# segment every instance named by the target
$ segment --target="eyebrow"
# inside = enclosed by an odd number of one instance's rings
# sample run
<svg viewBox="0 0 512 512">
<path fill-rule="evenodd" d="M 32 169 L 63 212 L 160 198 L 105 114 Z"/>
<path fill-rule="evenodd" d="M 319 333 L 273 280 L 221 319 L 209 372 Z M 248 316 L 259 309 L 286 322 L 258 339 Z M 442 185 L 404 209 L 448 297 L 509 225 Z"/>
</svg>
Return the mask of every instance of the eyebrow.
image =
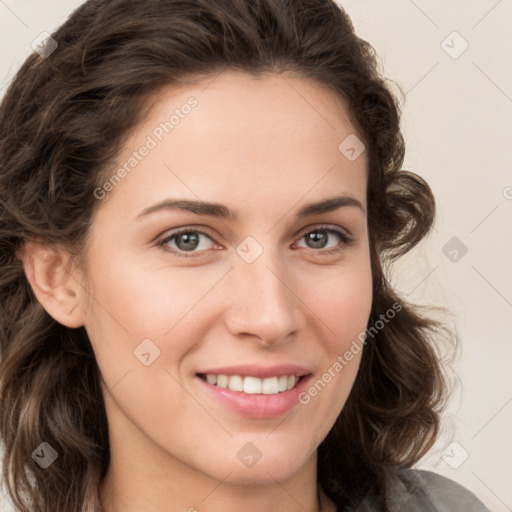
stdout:
<svg viewBox="0 0 512 512">
<path fill-rule="evenodd" d="M 138 219 L 149 215 L 155 212 L 169 210 L 176 210 L 187 211 L 195 214 L 214 217 L 223 219 L 238 220 L 238 215 L 223 204 L 183 199 L 166 199 L 158 203 L 143 210 L 136 218 Z M 348 195 L 343 195 L 327 199 L 314 203 L 307 204 L 300 209 L 296 216 L 297 220 L 312 216 L 333 211 L 343 207 L 353 207 L 357 208 L 366 214 L 364 207 L 358 199 Z"/>
</svg>

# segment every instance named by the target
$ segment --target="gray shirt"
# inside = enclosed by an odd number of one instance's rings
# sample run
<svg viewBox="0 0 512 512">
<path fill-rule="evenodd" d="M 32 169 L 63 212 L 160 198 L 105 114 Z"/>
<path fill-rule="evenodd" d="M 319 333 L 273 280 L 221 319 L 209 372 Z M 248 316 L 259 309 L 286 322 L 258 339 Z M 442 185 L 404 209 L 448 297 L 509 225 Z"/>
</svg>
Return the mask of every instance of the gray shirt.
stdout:
<svg viewBox="0 0 512 512">
<path fill-rule="evenodd" d="M 488 508 L 470 491 L 452 480 L 433 472 L 424 470 L 402 469 L 399 473 L 399 477 L 390 490 L 388 506 L 390 512 L 490 512 Z M 348 512 L 374 512 L 380 510 L 373 495 L 367 495 L 357 507 L 348 509 Z"/>
</svg>

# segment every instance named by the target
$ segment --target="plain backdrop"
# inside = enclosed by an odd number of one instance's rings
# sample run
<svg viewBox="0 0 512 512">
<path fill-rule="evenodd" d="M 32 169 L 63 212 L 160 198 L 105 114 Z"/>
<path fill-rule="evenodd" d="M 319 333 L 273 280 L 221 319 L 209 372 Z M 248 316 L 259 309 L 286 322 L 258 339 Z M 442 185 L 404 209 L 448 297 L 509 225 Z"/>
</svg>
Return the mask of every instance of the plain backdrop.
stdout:
<svg viewBox="0 0 512 512">
<path fill-rule="evenodd" d="M 400 261 L 393 271 L 392 280 L 407 299 L 419 303 L 447 307 L 452 313 L 461 341 L 461 352 L 452 367 L 460 381 L 444 417 L 444 429 L 436 445 L 417 466 L 438 472 L 468 487 L 494 512 L 512 511 L 512 371 L 512 337 L 510 331 L 512 312 L 512 161 L 511 154 L 512 132 L 512 2 L 508 0 L 451 0 L 339 0 L 353 20 L 357 33 L 376 48 L 385 76 L 404 91 L 403 124 L 407 145 L 404 167 L 423 176 L 433 188 L 438 204 L 438 218 L 431 236 Z M 53 32 L 82 1 L 78 0 L 0 0 L 0 97 L 21 64 L 31 51 L 31 43 L 42 31 Z M 11 510 L 5 497 L 0 503 L 1 512 Z"/>
</svg>

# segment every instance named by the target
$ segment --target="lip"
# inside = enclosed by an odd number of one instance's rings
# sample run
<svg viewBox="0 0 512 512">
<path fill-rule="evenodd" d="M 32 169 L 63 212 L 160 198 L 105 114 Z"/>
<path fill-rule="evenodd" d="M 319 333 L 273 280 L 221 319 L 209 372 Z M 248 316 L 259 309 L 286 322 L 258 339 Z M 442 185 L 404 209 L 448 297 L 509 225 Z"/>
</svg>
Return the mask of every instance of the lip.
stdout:
<svg viewBox="0 0 512 512">
<path fill-rule="evenodd" d="M 220 388 L 215 385 L 210 384 L 205 380 L 196 375 L 195 378 L 209 396 L 230 410 L 240 415 L 251 418 L 260 419 L 269 419 L 278 417 L 289 411 L 299 403 L 298 397 L 307 387 L 313 375 L 309 373 L 308 375 L 303 374 L 301 378 L 294 388 L 274 395 L 258 394 L 248 394 L 241 392 L 233 391 L 228 388 Z M 231 373 L 215 373 L 221 369 L 209 370 L 207 371 L 212 374 L 237 375 L 248 375 L 259 377 L 259 375 L 244 372 L 238 373 L 230 366 Z M 280 373 L 268 373 L 268 369 L 261 369 L 260 375 L 265 374 L 262 378 L 269 376 L 278 376 Z M 290 366 L 287 371 L 281 370 L 280 375 L 298 375 L 293 371 L 288 373 Z M 271 371 L 275 372 L 277 367 L 273 367 Z M 240 372 L 240 368 L 236 371 Z M 297 367 L 294 367 L 296 372 Z"/>
<path fill-rule="evenodd" d="M 267 378 L 277 376 L 289 375 L 304 376 L 312 373 L 312 370 L 302 366 L 288 364 L 283 365 L 267 366 L 267 367 L 255 365 L 242 365 L 218 368 L 203 370 L 197 372 L 198 374 L 225 375 L 230 376 L 235 375 L 239 375 L 243 377 L 250 376 L 261 378 Z"/>
</svg>

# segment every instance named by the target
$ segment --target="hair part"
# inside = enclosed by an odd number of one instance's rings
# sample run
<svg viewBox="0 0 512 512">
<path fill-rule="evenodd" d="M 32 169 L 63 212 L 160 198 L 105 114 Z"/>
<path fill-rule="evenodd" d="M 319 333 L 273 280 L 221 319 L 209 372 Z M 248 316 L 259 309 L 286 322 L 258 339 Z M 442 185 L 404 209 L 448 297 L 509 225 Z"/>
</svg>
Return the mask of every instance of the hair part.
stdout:
<svg viewBox="0 0 512 512">
<path fill-rule="evenodd" d="M 384 508 L 387 483 L 398 468 L 412 466 L 430 449 L 437 435 L 447 391 L 435 343 L 442 325 L 399 297 L 385 277 L 384 266 L 412 249 L 428 234 L 434 222 L 435 204 L 431 189 L 419 175 L 401 169 L 405 153 L 404 140 L 400 130 L 400 105 L 381 75 L 374 47 L 356 35 L 349 17 L 333 0 L 106 0 L 88 0 L 52 35 L 59 47 L 45 60 L 35 53 L 28 57 L 9 87 L 0 108 L 0 427 L 5 449 L 2 474 L 13 502 L 19 512 L 90 512 L 100 509 L 97 490 L 109 466 L 108 427 L 98 368 L 85 328 L 69 329 L 53 320 L 36 300 L 16 253 L 30 240 L 43 240 L 67 249 L 81 265 L 93 216 L 100 203 L 93 193 L 104 181 L 125 141 L 147 113 L 152 100 L 162 89 L 213 76 L 225 69 L 239 70 L 259 77 L 263 73 L 290 73 L 327 87 L 347 103 L 351 121 L 365 144 L 368 157 L 368 222 L 374 295 L 369 323 L 370 327 L 397 301 L 403 309 L 365 346 L 358 375 L 344 409 L 318 451 L 318 480 L 327 495 L 338 503 L 353 503 L 370 488 L 379 494 Z M 30 454 L 45 440 L 60 454 L 56 462 L 43 471 L 35 464 Z"/>
</svg>

